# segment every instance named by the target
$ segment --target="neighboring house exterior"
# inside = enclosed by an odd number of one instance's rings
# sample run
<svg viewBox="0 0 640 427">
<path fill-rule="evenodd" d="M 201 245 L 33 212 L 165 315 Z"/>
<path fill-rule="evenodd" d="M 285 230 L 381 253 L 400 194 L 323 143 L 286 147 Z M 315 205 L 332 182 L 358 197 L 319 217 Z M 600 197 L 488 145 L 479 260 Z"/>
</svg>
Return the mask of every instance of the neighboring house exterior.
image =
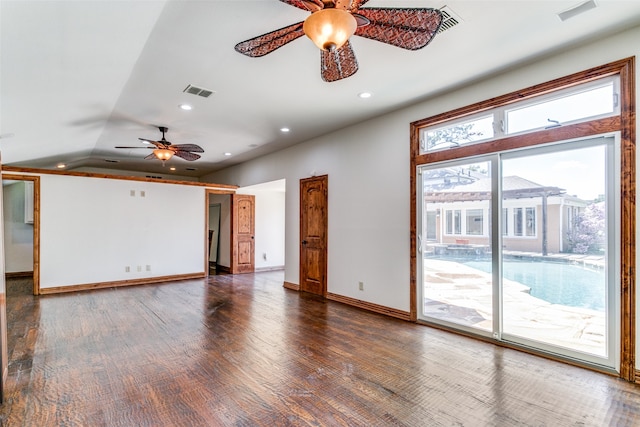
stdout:
<svg viewBox="0 0 640 427">
<path fill-rule="evenodd" d="M 430 171 L 425 177 L 425 215 L 426 252 L 455 252 L 465 248 L 473 248 L 477 254 L 489 249 L 491 241 L 491 232 L 489 226 L 491 187 L 490 178 L 468 170 L 462 171 L 458 168 Z M 540 253 L 544 254 L 565 252 L 569 250 L 568 234 L 575 221 L 576 216 L 586 208 L 588 202 L 567 194 L 563 188 L 541 185 L 517 176 L 509 176 L 502 179 L 502 192 L 503 196 L 501 229 L 503 250 Z"/>
</svg>

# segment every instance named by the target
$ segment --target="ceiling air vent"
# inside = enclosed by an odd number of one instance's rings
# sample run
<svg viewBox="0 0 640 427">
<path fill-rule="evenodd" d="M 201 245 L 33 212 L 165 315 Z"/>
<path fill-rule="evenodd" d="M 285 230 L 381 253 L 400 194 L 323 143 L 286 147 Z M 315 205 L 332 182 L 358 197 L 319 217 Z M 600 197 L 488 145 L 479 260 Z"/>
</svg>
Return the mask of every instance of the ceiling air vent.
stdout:
<svg viewBox="0 0 640 427">
<path fill-rule="evenodd" d="M 443 20 L 439 29 L 437 33 L 439 34 L 452 28 L 462 22 L 462 19 L 454 12 L 447 6 L 443 6 L 440 10 L 443 16 Z"/>
<path fill-rule="evenodd" d="M 118 160 L 106 159 L 103 161 L 110 163 L 119 163 L 119 161 Z"/>
<path fill-rule="evenodd" d="M 215 92 L 211 90 L 191 85 L 188 85 L 183 91 L 183 92 L 196 95 L 207 98 Z"/>
<path fill-rule="evenodd" d="M 198 169 L 194 168 L 187 167 L 185 170 L 190 171 L 195 171 Z"/>
</svg>

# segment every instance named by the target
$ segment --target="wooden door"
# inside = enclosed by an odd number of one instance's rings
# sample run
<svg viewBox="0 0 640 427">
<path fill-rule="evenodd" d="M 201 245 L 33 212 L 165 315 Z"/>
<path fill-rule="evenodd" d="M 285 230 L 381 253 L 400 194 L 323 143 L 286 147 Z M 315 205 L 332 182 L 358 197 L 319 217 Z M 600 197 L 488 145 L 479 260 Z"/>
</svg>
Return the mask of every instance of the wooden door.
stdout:
<svg viewBox="0 0 640 427">
<path fill-rule="evenodd" d="M 231 201 L 233 214 L 232 233 L 232 274 L 245 273 L 250 273 L 255 271 L 255 241 L 254 237 L 255 229 L 255 196 L 249 195 L 240 195 L 234 194 Z"/>
<path fill-rule="evenodd" d="M 310 178 L 300 180 L 300 290 L 323 296 L 327 294 L 327 249 L 328 205 L 328 175 Z"/>
</svg>

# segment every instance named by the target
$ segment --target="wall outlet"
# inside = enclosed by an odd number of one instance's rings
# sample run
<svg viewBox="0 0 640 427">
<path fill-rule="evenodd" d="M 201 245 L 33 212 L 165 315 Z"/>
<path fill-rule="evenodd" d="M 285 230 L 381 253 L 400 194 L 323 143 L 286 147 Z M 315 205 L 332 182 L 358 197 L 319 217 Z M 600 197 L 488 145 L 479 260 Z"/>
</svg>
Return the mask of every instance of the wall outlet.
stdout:
<svg viewBox="0 0 640 427">
<path fill-rule="evenodd" d="M 364 284 L 361 280 L 359 283 L 358 281 L 358 287 L 360 291 L 363 291 L 364 289 Z"/>
<path fill-rule="evenodd" d="M 143 190 L 141 190 L 140 193 L 140 197 L 144 197 L 146 196 L 146 192 Z"/>
<path fill-rule="evenodd" d="M 263 260 L 265 260 L 266 262 L 267 258 L 267 253 L 263 253 Z"/>
<path fill-rule="evenodd" d="M 151 265 L 146 265 L 146 270 L 147 272 L 151 271 Z"/>
<path fill-rule="evenodd" d="M 129 273 L 130 271 L 130 266 L 125 266 L 125 272 Z"/>
<path fill-rule="evenodd" d="M 135 197 L 135 190 L 130 190 L 130 195 L 131 197 Z"/>
<path fill-rule="evenodd" d="M 142 271 L 142 268 L 139 264 L 137 267 L 137 271 L 140 272 Z"/>
</svg>

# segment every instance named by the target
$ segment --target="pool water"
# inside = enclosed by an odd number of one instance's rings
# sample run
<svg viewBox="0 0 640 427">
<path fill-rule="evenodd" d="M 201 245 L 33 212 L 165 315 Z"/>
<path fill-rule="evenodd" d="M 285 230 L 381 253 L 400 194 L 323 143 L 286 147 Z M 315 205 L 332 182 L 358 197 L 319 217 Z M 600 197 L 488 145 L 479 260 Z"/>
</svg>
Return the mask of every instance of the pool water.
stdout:
<svg viewBox="0 0 640 427">
<path fill-rule="evenodd" d="M 505 278 L 521 283 L 531 288 L 530 295 L 555 304 L 585 308 L 601 311 L 605 311 L 605 294 L 606 284 L 604 271 L 591 270 L 573 264 L 527 261 L 503 261 L 503 274 Z M 469 261 L 463 264 L 485 272 L 491 272 L 491 261 Z"/>
</svg>

